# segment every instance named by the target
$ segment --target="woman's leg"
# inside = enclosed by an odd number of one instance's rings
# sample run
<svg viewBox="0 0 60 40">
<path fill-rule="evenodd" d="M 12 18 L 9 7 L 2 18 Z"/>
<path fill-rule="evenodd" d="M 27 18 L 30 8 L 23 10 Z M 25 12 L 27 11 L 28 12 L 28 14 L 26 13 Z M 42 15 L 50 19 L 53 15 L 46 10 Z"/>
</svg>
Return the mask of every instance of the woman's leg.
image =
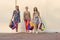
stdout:
<svg viewBox="0 0 60 40">
<path fill-rule="evenodd" d="M 38 33 L 38 25 L 36 25 L 36 33 Z"/>
<path fill-rule="evenodd" d="M 38 29 L 38 25 L 36 25 L 36 32 Z"/>
<path fill-rule="evenodd" d="M 18 32 L 18 23 L 16 23 L 16 32 Z"/>
<path fill-rule="evenodd" d="M 26 29 L 26 32 L 28 32 L 27 20 L 24 20 Z"/>
<path fill-rule="evenodd" d="M 26 32 L 29 32 L 28 27 L 28 23 L 29 25 L 30 20 L 24 20 L 26 28 Z"/>
</svg>

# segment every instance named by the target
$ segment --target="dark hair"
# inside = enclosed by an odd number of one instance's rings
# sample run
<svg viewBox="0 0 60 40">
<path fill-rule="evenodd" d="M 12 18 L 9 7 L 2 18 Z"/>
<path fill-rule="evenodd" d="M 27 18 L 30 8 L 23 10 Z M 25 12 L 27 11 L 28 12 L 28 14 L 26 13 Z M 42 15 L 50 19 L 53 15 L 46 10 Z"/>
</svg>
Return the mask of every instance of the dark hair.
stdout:
<svg viewBox="0 0 60 40">
<path fill-rule="evenodd" d="M 17 4 L 16 7 L 19 7 Z"/>
<path fill-rule="evenodd" d="M 38 14 L 39 16 L 39 12 L 37 8 L 38 7 L 34 7 L 34 13 L 36 11 Z"/>
<path fill-rule="evenodd" d="M 17 8 L 18 6 L 18 9 L 17 9 L 19 12 L 19 6 L 16 5 L 15 7 Z"/>
</svg>

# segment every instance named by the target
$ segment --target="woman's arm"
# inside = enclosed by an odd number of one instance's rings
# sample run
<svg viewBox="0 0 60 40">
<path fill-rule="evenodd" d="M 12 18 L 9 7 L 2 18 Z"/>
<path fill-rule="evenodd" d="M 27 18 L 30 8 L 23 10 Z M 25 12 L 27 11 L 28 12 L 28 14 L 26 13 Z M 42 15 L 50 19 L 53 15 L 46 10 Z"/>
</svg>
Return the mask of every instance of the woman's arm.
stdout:
<svg viewBox="0 0 60 40">
<path fill-rule="evenodd" d="M 33 20 L 34 18 L 34 12 L 33 14 Z"/>
<path fill-rule="evenodd" d="M 11 22 L 14 16 L 15 11 L 14 10 L 12 15 Z"/>
<path fill-rule="evenodd" d="M 12 15 L 11 22 L 13 18 L 13 17 Z"/>
<path fill-rule="evenodd" d="M 38 14 L 39 18 L 41 18 L 39 11 Z"/>
<path fill-rule="evenodd" d="M 29 11 L 29 16 L 31 21 L 31 16 Z"/>
</svg>

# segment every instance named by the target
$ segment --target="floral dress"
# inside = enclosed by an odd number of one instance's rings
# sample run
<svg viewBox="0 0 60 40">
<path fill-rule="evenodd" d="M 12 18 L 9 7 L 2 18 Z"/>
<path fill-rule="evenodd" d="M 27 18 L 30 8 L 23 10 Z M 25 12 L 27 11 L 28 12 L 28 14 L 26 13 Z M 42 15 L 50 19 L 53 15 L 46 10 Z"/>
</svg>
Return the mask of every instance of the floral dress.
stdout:
<svg viewBox="0 0 60 40">
<path fill-rule="evenodd" d="M 20 21 L 20 11 L 14 10 L 13 12 L 14 22 L 15 22 L 19 23 Z"/>
</svg>

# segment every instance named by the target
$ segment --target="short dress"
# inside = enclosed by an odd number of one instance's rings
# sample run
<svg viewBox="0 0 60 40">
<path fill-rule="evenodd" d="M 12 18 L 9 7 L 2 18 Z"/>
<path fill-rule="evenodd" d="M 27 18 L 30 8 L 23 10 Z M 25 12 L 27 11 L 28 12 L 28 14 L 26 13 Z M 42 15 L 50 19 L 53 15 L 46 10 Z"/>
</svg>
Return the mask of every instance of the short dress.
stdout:
<svg viewBox="0 0 60 40">
<path fill-rule="evenodd" d="M 39 24 L 39 15 L 36 13 L 34 13 L 33 18 L 34 16 L 33 20 L 34 18 L 33 22 L 34 20 L 34 24 Z"/>
<path fill-rule="evenodd" d="M 20 21 L 20 11 L 14 10 L 13 12 L 14 22 L 15 22 L 19 23 Z"/>
</svg>

